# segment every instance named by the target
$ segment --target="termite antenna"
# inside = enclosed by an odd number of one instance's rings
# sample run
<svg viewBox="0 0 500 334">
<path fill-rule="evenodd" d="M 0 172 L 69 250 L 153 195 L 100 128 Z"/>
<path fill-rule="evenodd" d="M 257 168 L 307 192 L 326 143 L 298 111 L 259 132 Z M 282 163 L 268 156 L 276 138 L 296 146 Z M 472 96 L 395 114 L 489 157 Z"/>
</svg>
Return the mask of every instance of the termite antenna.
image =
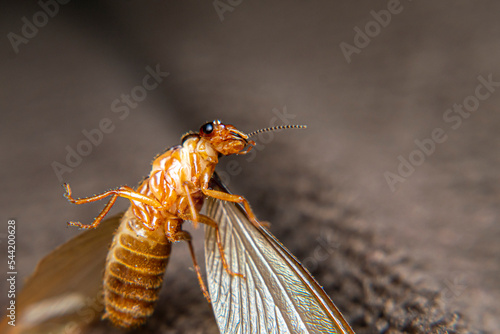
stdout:
<svg viewBox="0 0 500 334">
<path fill-rule="evenodd" d="M 260 133 L 274 131 L 282 129 L 303 129 L 308 127 L 305 125 L 279 125 L 281 126 L 277 126 L 261 129 L 257 130 L 247 134 L 248 138 Z"/>
</svg>

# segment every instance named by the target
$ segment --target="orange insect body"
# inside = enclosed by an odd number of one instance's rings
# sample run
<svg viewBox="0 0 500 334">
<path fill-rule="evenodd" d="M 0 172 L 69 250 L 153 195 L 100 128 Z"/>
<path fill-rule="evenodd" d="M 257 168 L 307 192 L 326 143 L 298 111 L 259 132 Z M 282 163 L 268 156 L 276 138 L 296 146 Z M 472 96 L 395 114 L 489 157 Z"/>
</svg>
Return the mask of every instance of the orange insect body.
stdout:
<svg viewBox="0 0 500 334">
<path fill-rule="evenodd" d="M 135 215 L 151 229 L 155 229 L 160 224 L 164 223 L 166 218 L 180 218 L 189 215 L 195 217 L 203 203 L 204 195 L 202 188 L 208 189 L 208 184 L 218 162 L 219 154 L 227 155 L 241 152 L 249 143 L 246 135 L 230 125 L 225 125 L 218 123 L 207 123 L 214 128 L 208 135 L 203 129 L 200 135 L 190 133 L 184 136 L 182 145 L 173 147 L 157 157 L 153 162 L 150 176 L 139 185 L 137 192 L 157 200 L 161 206 L 157 208 L 143 202 L 132 200 L 132 209 Z M 167 235 L 174 237 L 176 231 L 175 224 L 171 224 L 171 229 L 166 231 Z"/>
<path fill-rule="evenodd" d="M 132 327 L 143 323 L 153 312 L 162 284 L 164 274 L 171 248 L 171 242 L 166 238 L 162 225 L 153 231 L 144 228 L 143 224 L 135 218 L 130 209 L 124 214 L 121 223 L 115 235 L 107 257 L 104 278 L 104 296 L 106 315 L 114 324 L 123 327 Z"/>
<path fill-rule="evenodd" d="M 239 152 L 246 147 L 246 135 L 238 131 L 233 127 L 215 123 L 216 132 L 202 131 L 202 135 L 187 134 L 182 146 L 175 146 L 159 156 L 153 161 L 151 175 L 139 185 L 136 192 L 156 201 L 162 206 L 157 208 L 138 200 L 132 200 L 131 208 L 127 211 L 115 236 L 107 258 L 104 280 L 104 295 L 106 315 L 114 324 L 123 327 L 132 327 L 142 324 L 153 312 L 160 290 L 171 247 L 171 242 L 183 240 L 190 241 L 190 235 L 181 229 L 183 221 L 197 216 L 203 203 L 202 181 L 206 180 L 207 186 L 218 161 L 219 152 Z M 207 290 L 202 286 L 205 294 L 208 298 Z M 213 143 L 208 138 L 214 138 Z"/>
<path fill-rule="evenodd" d="M 206 224 L 218 230 L 218 224 L 209 217 L 199 214 L 204 198 L 208 196 L 218 199 L 242 204 L 252 224 L 259 225 L 247 201 L 241 196 L 209 189 L 209 185 L 220 155 L 245 154 L 256 144 L 248 137 L 257 133 L 282 128 L 299 128 L 303 126 L 283 126 L 256 131 L 248 136 L 233 126 L 222 124 L 219 120 L 203 125 L 198 133 L 188 133 L 182 137 L 182 145 L 173 147 L 157 157 L 152 164 L 152 170 L 148 178 L 141 182 L 136 191 L 126 186 L 87 198 L 76 199 L 72 198 L 70 186 L 65 184 L 67 192 L 66 196 L 72 203 L 81 204 L 93 202 L 111 195 L 111 199 L 91 225 L 83 225 L 77 221 L 68 224 L 84 228 L 96 228 L 119 196 L 131 199 L 131 205 L 123 217 L 107 256 L 103 287 L 106 316 L 117 326 L 128 328 L 142 324 L 152 313 L 158 297 L 169 256 L 172 242 L 183 241 L 188 242 L 194 266 L 204 295 L 209 300 L 208 292 L 202 279 L 199 267 L 194 256 L 190 234 L 182 229 L 182 223 L 186 220 Z M 233 276 L 243 276 L 229 270 L 224 254 L 223 247 L 218 234 L 217 244 L 221 254 L 224 269 Z"/>
</svg>

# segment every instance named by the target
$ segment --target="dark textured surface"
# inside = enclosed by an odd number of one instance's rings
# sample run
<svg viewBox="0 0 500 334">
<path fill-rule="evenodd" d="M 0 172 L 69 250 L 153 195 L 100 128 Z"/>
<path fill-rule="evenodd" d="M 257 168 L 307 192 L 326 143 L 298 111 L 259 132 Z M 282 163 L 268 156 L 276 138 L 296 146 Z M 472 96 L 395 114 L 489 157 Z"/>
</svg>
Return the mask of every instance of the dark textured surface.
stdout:
<svg viewBox="0 0 500 334">
<path fill-rule="evenodd" d="M 7 38 L 3 38 L 0 66 L 2 76 L 0 94 L 1 111 L 2 220 L 17 218 L 17 255 L 18 283 L 31 272 L 39 258 L 79 231 L 65 228 L 65 221 L 78 219 L 89 223 L 103 205 L 73 206 L 63 199 L 61 183 L 50 166 L 55 160 L 64 164 L 67 144 L 74 149 L 84 137 L 81 131 L 95 129 L 103 118 L 110 118 L 115 128 L 63 179 L 72 185 L 75 196 L 85 196 L 124 184 L 133 186 L 148 172 L 151 159 L 165 148 L 178 143 L 181 134 L 217 117 L 247 132 L 270 125 L 276 110 L 294 115 L 293 123 L 308 123 L 308 129 L 276 133 L 250 163 L 245 157 L 230 158 L 239 162 L 242 170 L 230 179 L 229 188 L 248 197 L 259 217 L 272 223 L 271 231 L 309 268 L 358 333 L 496 332 L 500 331 L 499 200 L 500 90 L 494 92 L 456 129 L 442 119 L 447 109 L 474 94 L 480 76 L 500 81 L 499 2 L 442 1 L 438 2 L 402 1 L 402 11 L 348 63 L 339 48 L 341 42 L 353 43 L 354 29 L 374 19 L 369 11 L 387 9 L 386 1 L 330 2 L 242 2 L 220 20 L 211 2 L 125 2 L 71 1 L 15 53 Z M 159 309 L 143 332 L 168 333 L 217 333 L 210 306 L 204 301 L 190 263 L 186 245 L 174 245 Z M 387 171 L 397 172 L 399 154 L 406 158 L 417 148 L 413 140 L 429 138 L 434 128 L 443 128 L 448 138 L 392 193 L 382 174 Z M 171 74 L 122 120 L 111 108 L 113 101 L 142 83 L 146 66 L 157 66 Z M 29 19 L 41 8 L 34 2 L 14 2 L 1 13 L 0 26 L 5 37 L 10 31 L 20 34 L 23 16 Z M 193 231 L 198 258 L 202 259 L 202 231 Z M 1 304 L 8 300 L 2 283 Z M 110 332 L 100 325 L 94 332 Z M 122 199 L 119 204 L 122 210 L 128 204 Z M 227 160 L 220 169 L 228 171 Z"/>
</svg>

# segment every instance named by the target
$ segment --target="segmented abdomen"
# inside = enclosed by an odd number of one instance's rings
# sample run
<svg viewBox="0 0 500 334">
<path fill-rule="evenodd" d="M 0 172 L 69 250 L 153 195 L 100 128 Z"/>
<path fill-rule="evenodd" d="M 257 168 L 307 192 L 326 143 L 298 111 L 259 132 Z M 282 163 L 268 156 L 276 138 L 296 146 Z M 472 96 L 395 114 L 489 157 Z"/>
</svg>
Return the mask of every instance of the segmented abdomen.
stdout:
<svg viewBox="0 0 500 334">
<path fill-rule="evenodd" d="M 106 311 L 105 316 L 111 320 L 115 325 L 127 328 L 134 327 L 144 323 L 153 312 L 161 287 L 172 244 L 166 238 L 163 225 L 154 231 L 150 231 L 141 224 L 129 209 L 124 215 L 121 223 L 115 235 L 107 257 L 104 278 L 104 302 Z"/>
</svg>

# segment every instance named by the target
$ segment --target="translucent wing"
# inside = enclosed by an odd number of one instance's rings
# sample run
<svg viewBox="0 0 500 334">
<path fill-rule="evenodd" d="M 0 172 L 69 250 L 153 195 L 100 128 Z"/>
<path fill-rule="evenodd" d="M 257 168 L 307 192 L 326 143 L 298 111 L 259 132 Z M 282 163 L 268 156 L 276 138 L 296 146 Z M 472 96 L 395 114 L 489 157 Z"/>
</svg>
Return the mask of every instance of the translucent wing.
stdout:
<svg viewBox="0 0 500 334">
<path fill-rule="evenodd" d="M 82 328 L 100 318 L 103 307 L 101 293 L 103 270 L 108 249 L 114 232 L 120 223 L 121 214 L 102 222 L 96 230 L 88 230 L 60 246 L 50 253 L 39 262 L 33 274 L 28 278 L 22 291 L 16 295 L 16 316 L 15 327 L 8 324 L 9 318 L 4 318 L 0 326 L 0 333 L 31 333 L 35 334 L 48 333 L 81 333 Z"/>
<path fill-rule="evenodd" d="M 284 246 L 264 228 L 256 228 L 248 219 L 242 208 L 236 204 L 208 198 L 206 205 L 207 215 L 219 223 L 221 238 L 226 256 L 231 270 L 244 275 L 245 279 L 230 276 L 223 267 L 216 241 L 216 234 L 213 228 L 206 228 L 205 251 L 208 284 L 213 308 L 221 333 L 341 333 L 354 333 L 334 304 L 310 274 Z M 216 181 L 214 188 L 228 192 L 220 182 Z"/>
</svg>

